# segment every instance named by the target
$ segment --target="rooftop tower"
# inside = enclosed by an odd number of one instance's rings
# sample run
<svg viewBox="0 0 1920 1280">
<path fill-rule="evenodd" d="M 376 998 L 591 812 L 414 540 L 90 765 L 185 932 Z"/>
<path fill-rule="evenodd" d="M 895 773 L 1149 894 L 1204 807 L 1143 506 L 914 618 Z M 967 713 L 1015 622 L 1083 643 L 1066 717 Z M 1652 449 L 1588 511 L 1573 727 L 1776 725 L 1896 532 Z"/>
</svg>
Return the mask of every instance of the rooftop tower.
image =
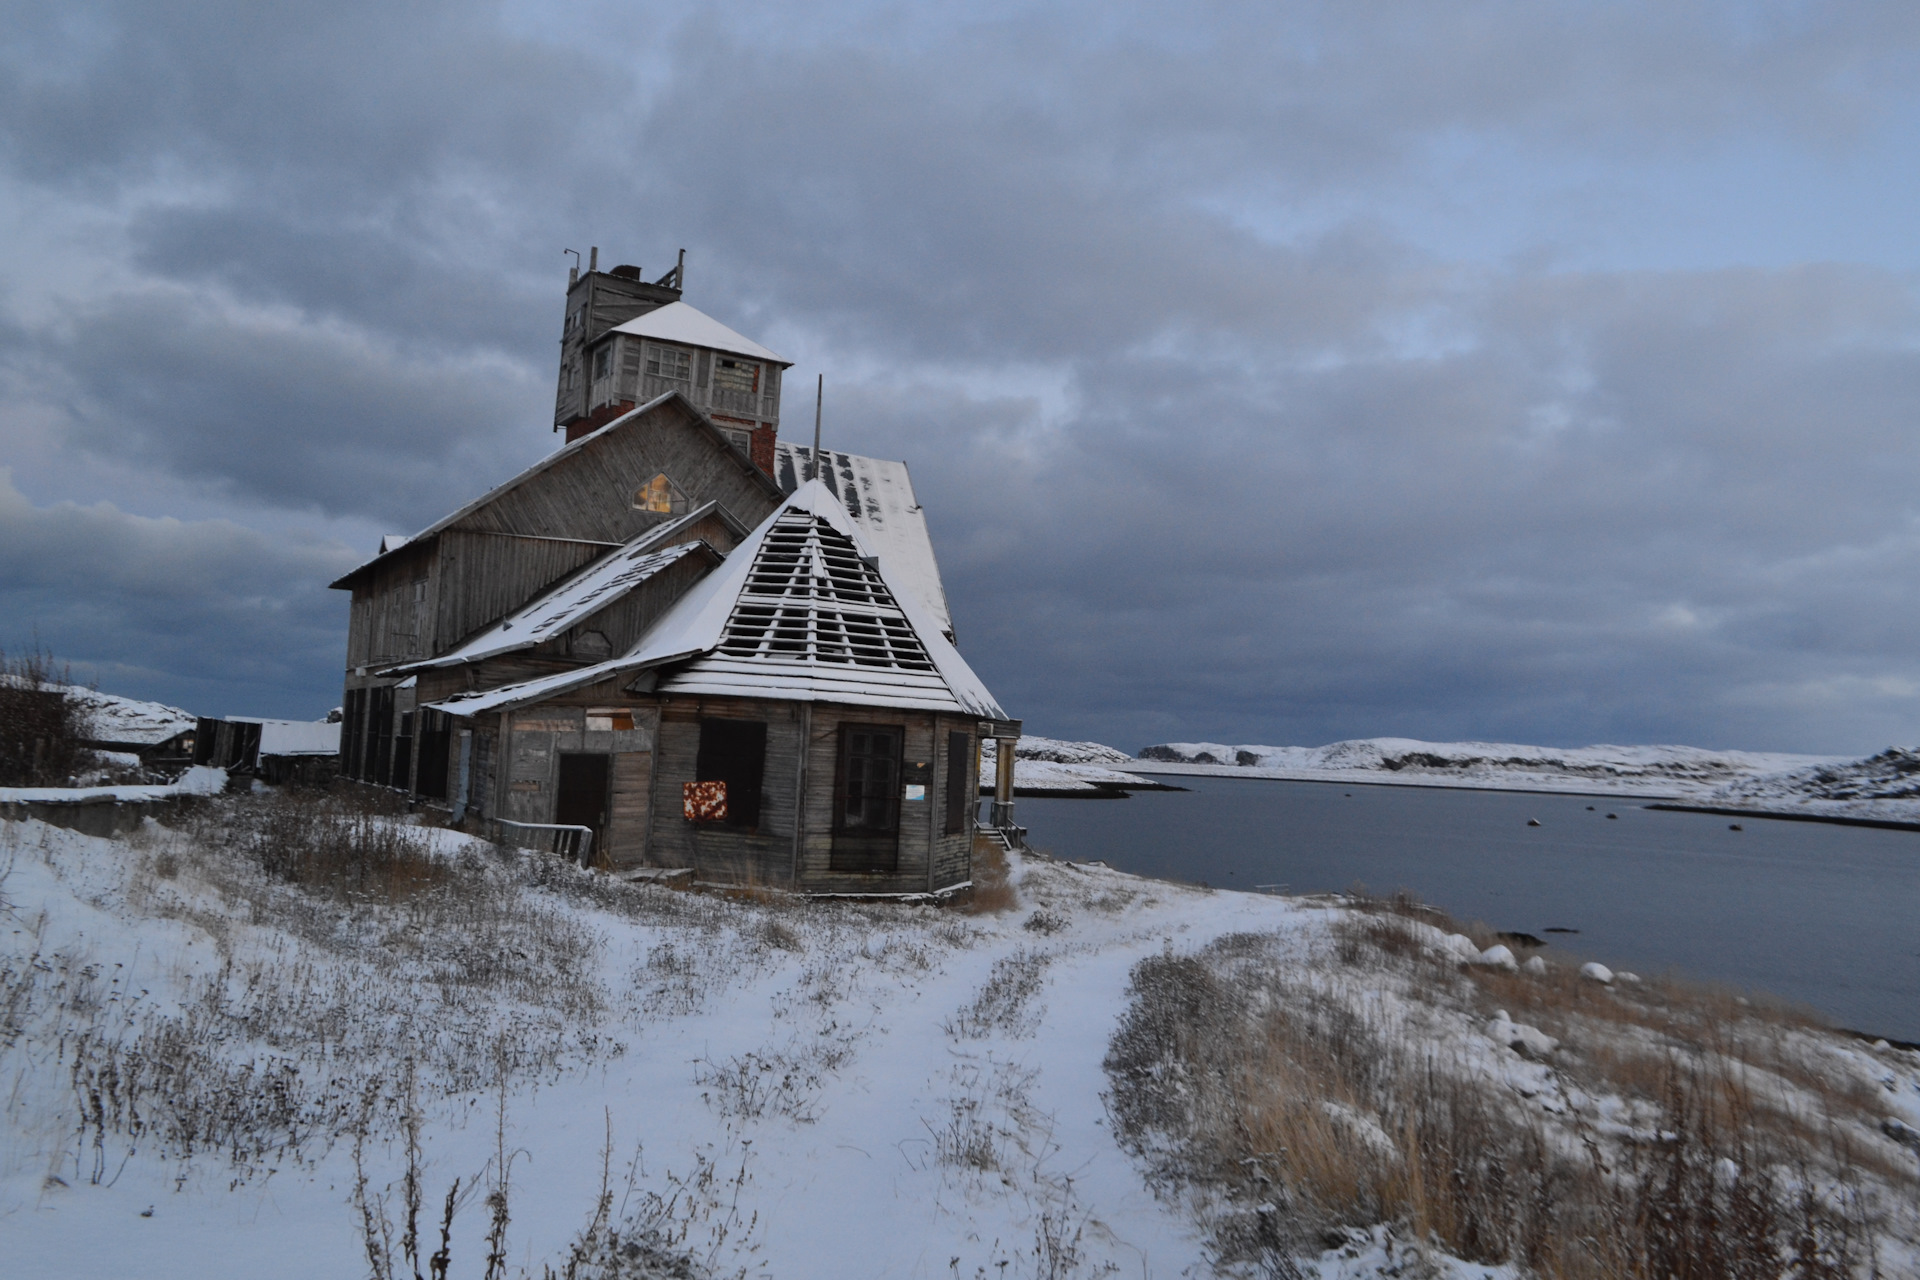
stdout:
<svg viewBox="0 0 1920 1280">
<path fill-rule="evenodd" d="M 779 415 L 781 374 L 792 363 L 683 302 L 685 251 L 681 251 L 675 267 L 650 284 L 637 266 L 620 265 L 607 272 L 598 271 L 596 246 L 583 273 L 577 266 L 570 275 L 563 329 L 554 425 L 571 442 L 667 392 L 679 391 L 704 412 L 761 470 L 773 475 Z"/>
</svg>

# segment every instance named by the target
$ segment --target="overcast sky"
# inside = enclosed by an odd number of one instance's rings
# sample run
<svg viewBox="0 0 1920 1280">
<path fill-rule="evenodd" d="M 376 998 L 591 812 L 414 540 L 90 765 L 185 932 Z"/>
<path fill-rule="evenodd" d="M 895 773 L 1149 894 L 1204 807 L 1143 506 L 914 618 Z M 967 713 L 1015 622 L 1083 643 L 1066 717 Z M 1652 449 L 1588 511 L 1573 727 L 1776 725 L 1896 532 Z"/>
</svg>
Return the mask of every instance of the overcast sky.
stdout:
<svg viewBox="0 0 1920 1280">
<path fill-rule="evenodd" d="M 809 416 L 798 392 L 825 373 L 830 444 L 909 462 L 933 529 L 964 653 L 1031 731 L 1137 746 L 1176 738 L 1300 745 L 1374 735 L 1863 752 L 1920 739 L 1920 7 L 1907 3 L 1393 3 L 832 5 L 132 4 L 0 2 L 0 647 L 43 644 L 106 689 L 216 712 L 318 716 L 339 701 L 346 600 L 327 580 L 546 453 L 569 247 L 662 272 L 687 248 L 689 302 L 793 359 L 790 435 Z"/>
</svg>

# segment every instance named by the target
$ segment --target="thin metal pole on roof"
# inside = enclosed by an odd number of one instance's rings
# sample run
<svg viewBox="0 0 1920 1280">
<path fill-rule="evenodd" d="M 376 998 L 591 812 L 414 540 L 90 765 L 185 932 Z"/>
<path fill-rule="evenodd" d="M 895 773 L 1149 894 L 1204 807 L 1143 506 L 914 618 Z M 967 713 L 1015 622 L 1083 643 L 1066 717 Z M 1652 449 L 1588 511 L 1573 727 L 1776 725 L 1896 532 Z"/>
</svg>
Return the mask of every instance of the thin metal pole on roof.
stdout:
<svg viewBox="0 0 1920 1280">
<path fill-rule="evenodd" d="M 811 479 L 818 479 L 820 475 L 819 461 L 820 457 L 821 425 L 824 383 L 824 373 L 818 375 L 816 399 L 816 418 L 811 467 Z"/>
</svg>

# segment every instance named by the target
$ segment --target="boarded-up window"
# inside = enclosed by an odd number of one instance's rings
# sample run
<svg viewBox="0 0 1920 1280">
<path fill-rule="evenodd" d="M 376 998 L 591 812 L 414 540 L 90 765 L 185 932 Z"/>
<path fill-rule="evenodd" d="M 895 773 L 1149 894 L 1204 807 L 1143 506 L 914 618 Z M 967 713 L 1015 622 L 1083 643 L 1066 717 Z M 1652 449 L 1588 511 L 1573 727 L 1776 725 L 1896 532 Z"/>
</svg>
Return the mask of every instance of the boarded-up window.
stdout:
<svg viewBox="0 0 1920 1280">
<path fill-rule="evenodd" d="M 947 755 L 945 785 L 945 811 L 943 829 L 945 834 L 960 834 L 966 831 L 970 812 L 976 799 L 974 786 L 970 785 L 972 746 L 971 736 L 963 732 L 949 732 L 947 739 Z"/>
<path fill-rule="evenodd" d="M 742 392 L 750 394 L 758 392 L 759 386 L 760 365 L 756 363 L 722 357 L 717 361 L 713 375 L 713 386 L 715 390 Z"/>
<path fill-rule="evenodd" d="M 701 719 L 700 740 L 696 763 L 696 782 L 724 782 L 726 786 L 726 824 L 751 829 L 759 825 L 766 745 L 767 727 L 765 721 L 751 720 Z"/>
<path fill-rule="evenodd" d="M 632 504 L 635 509 L 655 513 L 676 515 L 685 514 L 689 508 L 688 498 L 671 479 L 663 473 L 655 476 L 639 487 L 634 493 Z"/>
</svg>

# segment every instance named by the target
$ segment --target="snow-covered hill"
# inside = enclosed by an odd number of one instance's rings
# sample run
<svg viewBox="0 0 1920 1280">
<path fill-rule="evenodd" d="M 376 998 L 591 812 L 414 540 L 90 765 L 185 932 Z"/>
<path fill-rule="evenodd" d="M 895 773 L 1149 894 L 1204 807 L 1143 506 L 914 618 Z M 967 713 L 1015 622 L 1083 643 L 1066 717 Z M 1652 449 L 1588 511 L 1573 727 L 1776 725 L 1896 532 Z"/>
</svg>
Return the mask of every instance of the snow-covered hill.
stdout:
<svg viewBox="0 0 1920 1280">
<path fill-rule="evenodd" d="M 178 733 L 194 729 L 198 719 L 193 713 L 161 703 L 134 699 L 106 693 L 80 686 L 66 686 L 68 697 L 83 706 L 88 719 L 90 735 L 94 740 L 149 745 L 162 742 Z"/>
<path fill-rule="evenodd" d="M 1015 749 L 1015 789 L 1018 796 L 1090 797 L 1114 795 L 1136 790 L 1166 789 L 1164 784 L 1112 766 L 1136 764 L 1135 760 L 1119 749 L 1092 742 L 1065 741 L 1035 736 L 1021 737 Z M 998 744 L 991 738 L 983 740 L 981 782 L 983 793 L 992 793 Z"/>
<path fill-rule="evenodd" d="M 1700 804 L 1761 813 L 1784 814 L 1817 818 L 1920 823 L 1920 750 L 1895 747 L 1861 760 L 1834 761 L 1740 778 L 1704 794 Z"/>
<path fill-rule="evenodd" d="M 1166 743 L 1144 748 L 1131 768 L 1145 773 L 1184 773 L 1433 786 L 1460 786 L 1537 791 L 1599 792 L 1655 798 L 1696 798 L 1728 783 L 1758 775 L 1837 763 L 1833 757 L 1713 750 L 1669 745 L 1554 748 L 1518 744 L 1471 742 L 1437 743 L 1398 738 L 1370 738 L 1308 748 L 1208 743 Z"/>
</svg>

